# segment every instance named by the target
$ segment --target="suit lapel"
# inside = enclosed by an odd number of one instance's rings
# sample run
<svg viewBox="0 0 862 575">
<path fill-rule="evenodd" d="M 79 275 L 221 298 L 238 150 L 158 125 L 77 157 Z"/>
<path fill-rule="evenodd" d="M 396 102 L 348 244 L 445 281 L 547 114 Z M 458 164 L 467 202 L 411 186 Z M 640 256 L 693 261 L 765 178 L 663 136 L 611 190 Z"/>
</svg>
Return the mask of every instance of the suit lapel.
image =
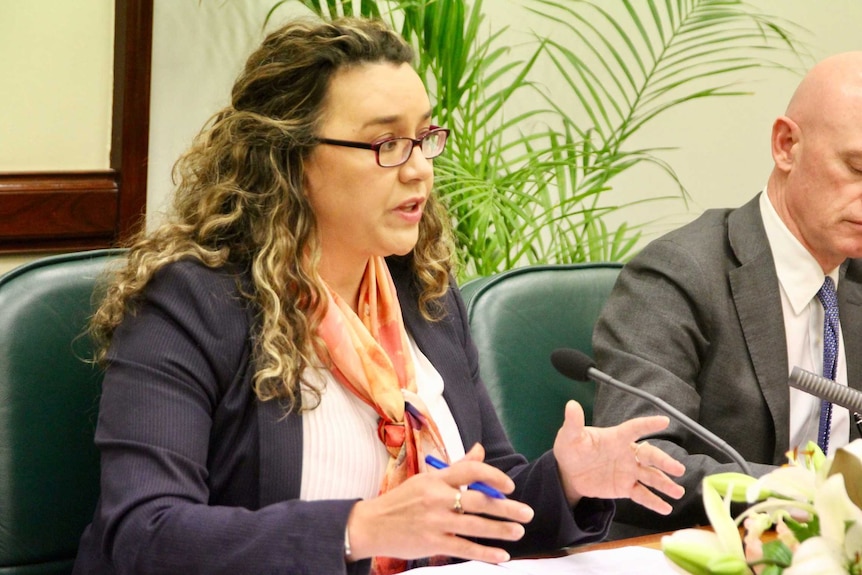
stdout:
<svg viewBox="0 0 862 575">
<path fill-rule="evenodd" d="M 858 260 L 849 260 L 843 267 L 838 286 L 839 311 L 843 343 L 847 369 L 848 386 L 862 391 L 862 361 L 858 360 L 857 354 L 862 346 L 862 263 Z M 859 438 L 859 433 L 851 420 L 851 439 Z"/>
<path fill-rule="evenodd" d="M 776 440 L 774 456 L 777 460 L 783 459 L 785 447 L 789 442 L 789 405 L 786 339 L 777 274 L 760 215 L 758 195 L 744 206 L 731 213 L 728 219 L 728 235 L 731 247 L 739 262 L 739 266 L 729 272 L 730 288 L 757 381 L 772 417 Z"/>
<path fill-rule="evenodd" d="M 298 499 L 300 495 L 302 468 L 302 418 L 295 408 L 288 415 L 278 400 L 262 402 L 257 399 L 257 420 L 259 436 L 259 503 L 261 507 L 285 500 Z"/>
</svg>

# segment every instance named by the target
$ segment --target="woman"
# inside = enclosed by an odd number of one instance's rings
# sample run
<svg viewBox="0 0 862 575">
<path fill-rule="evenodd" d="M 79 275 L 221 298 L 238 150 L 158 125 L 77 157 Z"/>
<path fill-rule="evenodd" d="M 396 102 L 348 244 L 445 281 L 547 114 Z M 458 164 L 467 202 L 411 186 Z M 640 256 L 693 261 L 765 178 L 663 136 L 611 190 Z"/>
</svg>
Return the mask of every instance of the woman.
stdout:
<svg viewBox="0 0 862 575">
<path fill-rule="evenodd" d="M 650 445 L 633 452 L 635 438 L 664 429 L 666 417 L 645 418 L 608 429 L 585 428 L 581 407 L 570 403 L 553 450 L 531 464 L 511 449 L 481 382 L 462 302 L 450 278 L 451 243 L 445 215 L 433 193 L 432 159 L 443 151 L 449 131 L 432 125 L 428 95 L 411 65 L 411 47 L 381 23 L 348 19 L 329 23 L 294 22 L 269 35 L 247 63 L 233 89 L 232 103 L 214 117 L 179 163 L 174 218 L 135 242 L 93 321 L 106 368 L 96 441 L 102 455 L 102 491 L 95 518 L 82 537 L 75 573 L 390 573 L 455 557 L 501 563 L 513 553 L 533 552 L 603 538 L 613 511 L 613 503 L 599 498 L 630 497 L 665 514 L 671 507 L 645 486 L 678 498 L 682 491 L 666 474 L 681 475 L 683 466 Z M 501 499 L 462 486 L 479 481 L 509 496 Z M 433 471 L 424 463 L 429 454 L 453 465 Z"/>
</svg>

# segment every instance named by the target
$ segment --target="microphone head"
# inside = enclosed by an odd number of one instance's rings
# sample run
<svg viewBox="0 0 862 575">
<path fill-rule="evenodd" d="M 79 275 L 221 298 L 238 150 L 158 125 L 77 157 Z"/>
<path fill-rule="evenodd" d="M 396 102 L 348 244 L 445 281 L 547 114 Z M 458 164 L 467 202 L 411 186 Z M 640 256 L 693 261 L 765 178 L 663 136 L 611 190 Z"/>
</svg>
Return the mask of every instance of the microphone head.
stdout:
<svg viewBox="0 0 862 575">
<path fill-rule="evenodd" d="M 558 372 L 567 377 L 579 381 L 590 381 L 588 371 L 595 366 L 595 362 L 586 354 L 576 349 L 566 348 L 561 348 L 553 351 L 550 357 L 552 364 Z"/>
</svg>

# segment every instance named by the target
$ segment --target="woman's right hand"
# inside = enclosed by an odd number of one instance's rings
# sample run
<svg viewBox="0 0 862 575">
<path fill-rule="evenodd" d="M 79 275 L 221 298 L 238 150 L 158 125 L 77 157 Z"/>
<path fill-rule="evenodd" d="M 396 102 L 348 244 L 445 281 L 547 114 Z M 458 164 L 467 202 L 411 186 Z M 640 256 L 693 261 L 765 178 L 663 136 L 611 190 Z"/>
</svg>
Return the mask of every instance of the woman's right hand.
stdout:
<svg viewBox="0 0 862 575">
<path fill-rule="evenodd" d="M 483 482 L 506 494 L 514 491 L 514 483 L 505 473 L 483 462 L 485 453 L 481 445 L 476 444 L 463 459 L 444 469 L 415 475 L 396 488 L 376 498 L 357 502 L 348 519 L 348 529 L 351 546 L 351 557 L 355 560 L 378 556 L 412 559 L 440 555 L 494 563 L 505 562 L 511 558 L 504 549 L 481 545 L 465 537 L 476 537 L 516 541 L 524 535 L 524 524 L 532 520 L 534 513 L 528 505 L 509 499 L 496 499 L 474 490 L 462 490 L 461 486 L 477 481 Z M 460 493 L 461 514 L 456 509 L 456 499 Z"/>
</svg>

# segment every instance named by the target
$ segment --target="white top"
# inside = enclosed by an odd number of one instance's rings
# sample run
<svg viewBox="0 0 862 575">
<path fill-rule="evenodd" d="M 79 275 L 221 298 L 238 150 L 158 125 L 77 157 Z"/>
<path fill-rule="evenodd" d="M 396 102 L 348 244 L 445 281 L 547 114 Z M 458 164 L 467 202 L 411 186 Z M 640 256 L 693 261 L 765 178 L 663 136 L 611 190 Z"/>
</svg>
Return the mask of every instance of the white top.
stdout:
<svg viewBox="0 0 862 575">
<path fill-rule="evenodd" d="M 823 333 L 824 311 L 817 294 L 825 278 L 822 268 L 816 260 L 789 230 L 772 205 L 765 188 L 759 201 L 763 222 L 774 260 L 780 288 L 788 355 L 788 373 L 796 366 L 819 375 L 823 375 Z M 790 387 L 790 448 L 804 446 L 809 440 L 817 442 L 821 400 L 805 392 Z M 850 415 L 847 409 L 833 405 L 829 446 L 829 453 L 848 443 L 849 435 Z M 836 382 L 847 386 L 847 375 L 843 331 L 839 330 L 839 349 L 836 371 Z M 838 268 L 828 273 L 838 289 Z"/>
<path fill-rule="evenodd" d="M 303 379 L 323 391 L 319 407 L 303 414 L 303 459 L 300 498 L 304 500 L 371 498 L 377 496 L 390 457 L 377 434 L 378 415 L 371 407 L 339 383 L 328 369 L 307 368 Z M 444 383 L 439 373 L 419 349 L 412 337 L 408 337 L 410 350 L 414 363 L 418 395 L 425 403 L 440 432 L 451 461 L 462 459 L 465 453 L 457 425 L 443 396 Z M 311 395 L 303 395 L 305 406 L 312 400 Z"/>
</svg>

